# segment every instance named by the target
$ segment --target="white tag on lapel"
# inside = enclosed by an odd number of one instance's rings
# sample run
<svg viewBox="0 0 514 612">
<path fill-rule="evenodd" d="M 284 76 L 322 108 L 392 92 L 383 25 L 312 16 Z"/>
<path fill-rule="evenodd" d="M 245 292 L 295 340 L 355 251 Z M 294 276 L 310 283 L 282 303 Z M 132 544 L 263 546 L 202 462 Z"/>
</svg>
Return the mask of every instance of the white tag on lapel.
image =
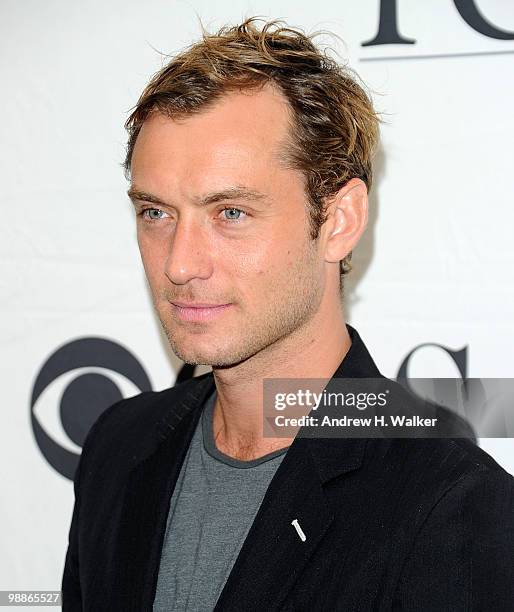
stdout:
<svg viewBox="0 0 514 612">
<path fill-rule="evenodd" d="M 297 519 L 294 519 L 291 523 L 295 528 L 301 540 L 304 542 L 306 541 L 306 537 L 305 534 L 299 524 Z"/>
</svg>

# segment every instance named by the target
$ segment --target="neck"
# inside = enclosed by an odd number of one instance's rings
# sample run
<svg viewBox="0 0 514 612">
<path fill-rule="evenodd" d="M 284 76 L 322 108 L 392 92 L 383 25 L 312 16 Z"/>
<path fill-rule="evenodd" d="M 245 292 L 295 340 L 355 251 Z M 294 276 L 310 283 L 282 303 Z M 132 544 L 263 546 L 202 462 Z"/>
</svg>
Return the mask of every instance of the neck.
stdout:
<svg viewBox="0 0 514 612">
<path fill-rule="evenodd" d="M 213 418 L 214 439 L 217 447 L 227 455 L 243 460 L 251 460 L 290 445 L 295 438 L 264 438 L 262 429 L 263 413 L 263 378 L 331 378 L 349 349 L 351 342 L 345 323 L 342 308 L 339 304 L 328 312 L 322 308 L 307 322 L 293 333 L 279 340 L 243 362 L 228 368 L 213 368 L 217 394 Z"/>
</svg>

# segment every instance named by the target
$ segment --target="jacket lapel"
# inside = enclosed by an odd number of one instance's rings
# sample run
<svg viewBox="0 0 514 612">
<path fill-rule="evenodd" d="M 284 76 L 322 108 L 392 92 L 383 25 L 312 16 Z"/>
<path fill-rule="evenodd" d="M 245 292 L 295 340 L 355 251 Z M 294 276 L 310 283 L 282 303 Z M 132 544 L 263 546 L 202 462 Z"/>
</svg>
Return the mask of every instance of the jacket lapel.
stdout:
<svg viewBox="0 0 514 612">
<path fill-rule="evenodd" d="M 213 376 L 204 375 L 194 388 L 172 410 L 167 410 L 165 416 L 157 425 L 149 454 L 133 468 L 129 475 L 122 510 L 115 571 L 119 581 L 113 580 L 114 604 L 110 609 L 139 612 L 152 610 L 171 496 L 200 414 L 199 408 L 214 386 Z"/>
<path fill-rule="evenodd" d="M 332 454 L 328 469 L 321 476 L 320 468 L 324 463 L 322 455 L 327 452 L 326 443 L 332 441 L 324 440 L 325 449 L 321 453 L 317 452 L 319 440 L 295 438 L 272 480 L 226 584 L 216 604 L 215 611 L 264 610 L 278 610 L 312 555 L 317 545 L 332 523 L 334 516 L 323 491 L 323 480 L 358 468 L 362 459 L 365 440 L 336 440 L 340 443 L 336 451 L 341 461 L 337 462 Z M 302 539 L 292 523 L 295 518 L 305 539 Z"/>
</svg>

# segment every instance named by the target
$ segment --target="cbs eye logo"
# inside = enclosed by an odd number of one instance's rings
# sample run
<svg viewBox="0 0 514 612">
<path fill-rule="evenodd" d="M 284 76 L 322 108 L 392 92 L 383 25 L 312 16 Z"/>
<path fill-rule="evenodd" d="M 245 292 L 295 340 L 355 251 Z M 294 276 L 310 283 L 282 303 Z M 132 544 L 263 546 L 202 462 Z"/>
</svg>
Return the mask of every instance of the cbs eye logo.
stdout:
<svg viewBox="0 0 514 612">
<path fill-rule="evenodd" d="M 142 365 L 130 351 L 113 341 L 101 338 L 90 337 L 74 340 L 56 350 L 41 367 L 33 386 L 30 405 L 31 423 L 36 441 L 43 455 L 53 468 L 68 479 L 73 479 L 80 455 L 83 442 L 90 428 L 104 410 L 121 399 L 152 390 L 150 381 Z M 180 379 L 192 375 L 189 367 L 186 372 L 181 371 Z"/>
</svg>

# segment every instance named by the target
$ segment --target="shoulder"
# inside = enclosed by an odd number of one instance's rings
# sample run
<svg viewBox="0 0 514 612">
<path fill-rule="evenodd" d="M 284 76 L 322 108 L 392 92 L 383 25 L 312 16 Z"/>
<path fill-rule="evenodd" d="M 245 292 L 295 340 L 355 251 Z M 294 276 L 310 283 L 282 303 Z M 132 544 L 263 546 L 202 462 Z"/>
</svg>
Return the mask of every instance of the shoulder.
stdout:
<svg viewBox="0 0 514 612">
<path fill-rule="evenodd" d="M 410 505 L 411 533 L 400 568 L 396 585 L 395 600 L 402 609 L 424 608 L 429 601 L 429 610 L 487 610 L 494 600 L 496 610 L 511 610 L 514 599 L 514 567 L 513 561 L 514 539 L 514 478 L 508 473 L 489 455 L 470 441 L 463 439 L 429 440 L 431 447 L 427 445 L 422 453 L 424 466 L 411 490 L 413 495 Z"/>
<path fill-rule="evenodd" d="M 177 385 L 158 392 L 153 391 L 143 392 L 135 396 L 123 399 L 106 409 L 95 422 L 91 428 L 86 439 L 86 445 L 89 438 L 116 431 L 122 434 L 141 433 L 157 424 L 167 412 L 175 410 L 178 404 L 190 393 L 196 390 L 211 374 L 206 374 L 186 380 Z"/>
<path fill-rule="evenodd" d="M 420 438 L 380 440 L 373 441 L 370 451 L 375 455 L 385 451 L 389 455 L 389 460 L 400 471 L 409 473 L 412 479 L 422 483 L 426 487 L 435 487 L 442 490 L 446 487 L 450 487 L 464 477 L 474 474 L 498 474 L 501 478 L 512 479 L 511 475 L 496 462 L 494 458 L 478 446 L 475 441 L 465 437 L 457 438 Z M 373 451 L 374 446 L 378 447 Z"/>
<path fill-rule="evenodd" d="M 466 439 L 457 438 L 446 441 L 448 445 L 448 450 L 453 458 L 445 470 L 443 464 L 440 469 L 440 473 L 446 473 L 447 484 L 434 505 L 434 513 L 439 507 L 450 507 L 463 516 L 467 512 L 468 518 L 473 517 L 473 523 L 476 527 L 480 525 L 487 525 L 493 530 L 502 530 L 498 520 L 505 521 L 504 526 L 510 525 L 511 545 L 514 545 L 514 477 L 498 464 L 493 457 L 471 441 Z"/>
<path fill-rule="evenodd" d="M 395 490 L 402 501 L 402 513 L 406 516 L 410 516 L 414 526 L 420 527 L 436 508 L 442 511 L 452 505 L 456 512 L 463 508 L 464 500 L 473 498 L 477 508 L 504 500 L 503 505 L 505 512 L 509 511 L 514 519 L 514 499 L 512 495 L 514 478 L 487 453 L 472 441 L 465 438 L 424 438 L 398 439 L 382 439 L 368 440 L 365 462 L 367 466 L 366 473 L 377 481 L 377 486 L 389 490 Z"/>
<path fill-rule="evenodd" d="M 133 464 L 151 452 L 158 438 L 159 428 L 164 419 L 173 418 L 174 413 L 178 411 L 186 398 L 194 398 L 199 389 L 205 388 L 212 376 L 211 372 L 186 380 L 177 385 L 158 392 L 153 391 L 143 392 L 135 396 L 123 399 L 107 408 L 94 423 L 87 435 L 83 445 L 81 463 L 91 464 L 109 462 L 123 462 Z"/>
</svg>

